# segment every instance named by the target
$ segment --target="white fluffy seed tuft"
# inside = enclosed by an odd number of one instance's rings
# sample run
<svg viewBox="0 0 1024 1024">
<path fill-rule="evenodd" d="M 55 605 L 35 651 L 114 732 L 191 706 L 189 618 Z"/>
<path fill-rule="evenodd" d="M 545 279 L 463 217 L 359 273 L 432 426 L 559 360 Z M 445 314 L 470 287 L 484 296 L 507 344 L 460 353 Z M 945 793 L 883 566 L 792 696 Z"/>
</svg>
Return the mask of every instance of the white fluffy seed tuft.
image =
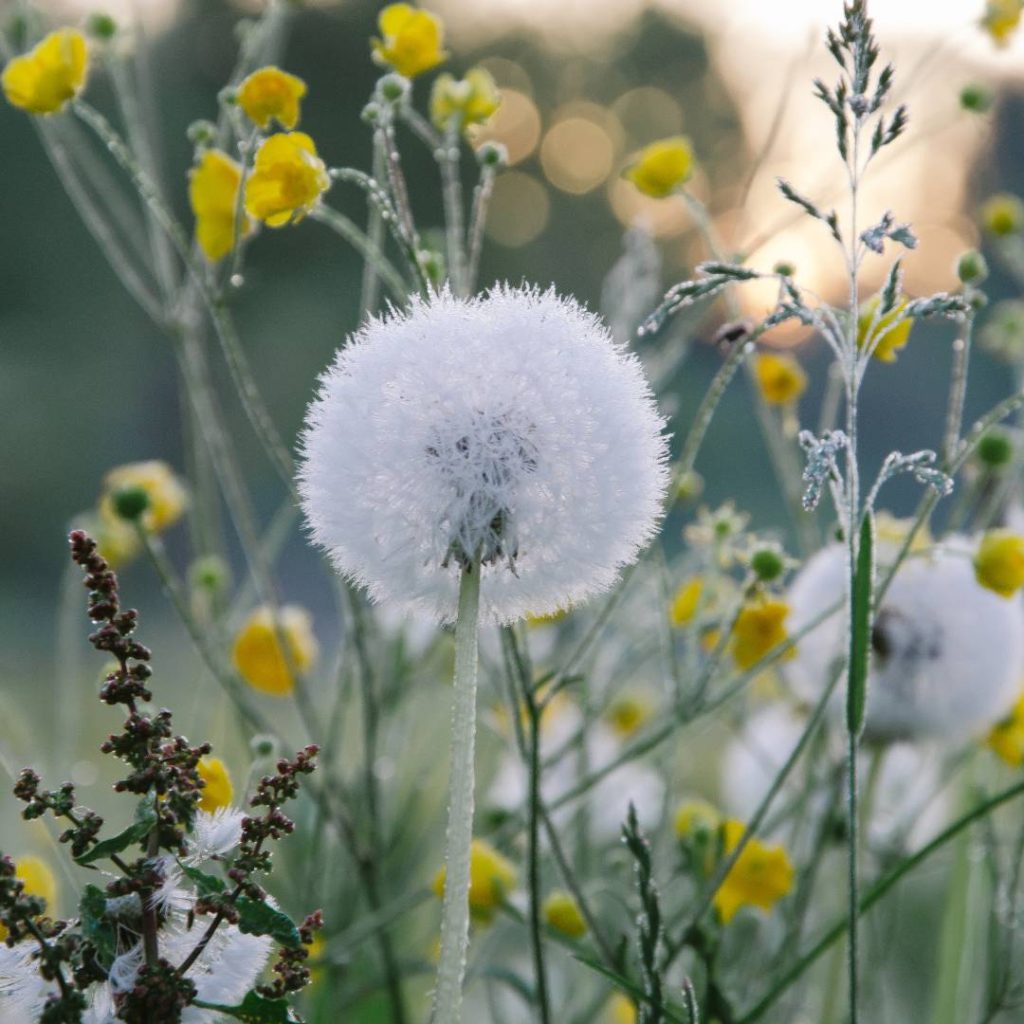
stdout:
<svg viewBox="0 0 1024 1024">
<path fill-rule="evenodd" d="M 409 312 L 369 321 L 338 354 L 307 414 L 300 483 L 304 510 L 315 542 L 326 548 L 339 572 L 369 590 L 372 599 L 449 621 L 455 617 L 460 567 L 479 552 L 482 558 L 481 615 L 490 621 L 509 622 L 527 614 L 546 615 L 608 588 L 653 534 L 660 517 L 667 479 L 664 427 L 638 360 L 616 345 L 598 318 L 554 292 L 504 286 L 469 301 L 446 294 L 415 302 Z"/>
</svg>

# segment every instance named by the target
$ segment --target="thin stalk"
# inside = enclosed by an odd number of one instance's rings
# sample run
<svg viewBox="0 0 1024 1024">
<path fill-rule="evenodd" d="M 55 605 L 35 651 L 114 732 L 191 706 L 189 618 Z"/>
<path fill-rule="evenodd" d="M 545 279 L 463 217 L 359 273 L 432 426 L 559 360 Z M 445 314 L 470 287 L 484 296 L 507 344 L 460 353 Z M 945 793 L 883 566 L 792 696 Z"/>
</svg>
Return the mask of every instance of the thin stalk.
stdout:
<svg viewBox="0 0 1024 1024">
<path fill-rule="evenodd" d="M 1024 793 L 1024 780 L 1003 790 L 979 804 L 959 818 L 931 841 L 901 862 L 875 882 L 860 898 L 856 911 L 858 915 L 863 914 L 886 895 L 891 888 L 907 874 L 975 822 L 983 818 L 1002 805 Z M 825 932 L 815 945 L 782 975 L 753 1007 L 738 1018 L 736 1024 L 749 1024 L 760 1019 L 782 994 L 838 940 L 848 932 L 849 923 L 845 917 Z"/>
<path fill-rule="evenodd" d="M 493 193 L 496 171 L 492 166 L 486 166 L 481 171 L 479 182 L 474 190 L 468 242 L 468 264 L 466 274 L 466 292 L 471 295 L 476 285 L 483 245 L 483 238 L 490 201 Z"/>
<path fill-rule="evenodd" d="M 449 279 L 454 294 L 465 297 L 468 293 L 465 272 L 465 240 L 463 218 L 459 135 L 461 127 L 461 117 L 454 117 L 444 136 L 443 145 L 435 152 L 440 167 L 443 187 Z"/>
<path fill-rule="evenodd" d="M 942 455 L 943 462 L 947 464 L 953 460 L 959 446 L 973 331 L 973 316 L 967 316 L 963 338 L 955 339 L 953 345 L 953 363 L 947 412 L 946 425 Z"/>
<path fill-rule="evenodd" d="M 449 815 L 446 843 L 446 869 L 441 932 L 441 945 L 433 1012 L 433 1024 L 458 1024 L 461 1019 L 462 985 L 466 966 L 469 932 L 470 849 L 472 840 L 474 795 L 474 759 L 478 654 L 478 630 L 480 579 L 480 562 L 477 556 L 461 572 L 456 630 L 455 668 Z"/>
<path fill-rule="evenodd" d="M 366 259 L 364 263 L 361 287 L 360 309 L 363 316 L 371 314 L 376 309 L 379 297 L 378 292 L 379 273 L 376 263 Z M 372 247 L 383 254 L 384 240 L 384 221 L 379 207 L 371 205 L 368 211 L 368 221 L 366 235 Z M 373 146 L 372 175 L 374 179 L 379 181 L 385 174 L 385 156 L 381 139 L 375 135 Z"/>
</svg>

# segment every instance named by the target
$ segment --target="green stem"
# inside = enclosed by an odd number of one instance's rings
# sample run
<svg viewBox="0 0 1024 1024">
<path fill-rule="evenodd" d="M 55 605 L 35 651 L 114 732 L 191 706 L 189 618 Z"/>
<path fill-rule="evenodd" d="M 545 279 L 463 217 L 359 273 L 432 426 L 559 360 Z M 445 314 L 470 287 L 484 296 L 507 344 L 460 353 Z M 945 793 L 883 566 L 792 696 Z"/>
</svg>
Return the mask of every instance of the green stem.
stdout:
<svg viewBox="0 0 1024 1024">
<path fill-rule="evenodd" d="M 456 641 L 449 815 L 446 845 L 446 872 L 442 914 L 441 943 L 433 1017 L 434 1024 L 459 1024 L 461 1017 L 462 985 L 466 966 L 469 932 L 470 851 L 472 839 L 474 792 L 474 757 L 478 656 L 478 624 L 481 562 L 477 558 L 463 569 L 460 581 Z"/>
<path fill-rule="evenodd" d="M 856 908 L 858 916 L 863 914 L 886 895 L 891 888 L 907 874 L 975 822 L 989 814 L 1003 804 L 1024 793 L 1024 780 L 1003 790 L 976 806 L 953 823 L 931 841 L 879 879 L 862 895 Z M 779 978 L 757 1004 L 739 1018 L 736 1024 L 747 1024 L 760 1019 L 782 994 L 838 940 L 848 931 L 849 923 L 845 916 L 825 932 L 818 942 Z"/>
</svg>

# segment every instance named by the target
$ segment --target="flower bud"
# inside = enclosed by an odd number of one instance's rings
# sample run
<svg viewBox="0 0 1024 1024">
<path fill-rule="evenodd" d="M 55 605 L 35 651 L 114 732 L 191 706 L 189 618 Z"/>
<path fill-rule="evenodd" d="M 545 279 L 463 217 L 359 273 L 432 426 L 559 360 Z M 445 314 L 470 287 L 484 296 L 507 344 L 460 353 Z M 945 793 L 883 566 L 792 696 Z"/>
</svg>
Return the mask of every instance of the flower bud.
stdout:
<svg viewBox="0 0 1024 1024">
<path fill-rule="evenodd" d="M 1003 237 L 1019 233 L 1024 225 L 1024 204 L 1018 196 L 1008 193 L 1000 193 L 992 196 L 986 200 L 981 209 L 981 218 L 985 229 L 995 236 Z"/>
<path fill-rule="evenodd" d="M 489 141 L 480 145 L 476 152 L 477 159 L 481 167 L 488 167 L 499 169 L 508 165 L 508 152 L 505 145 L 498 142 Z"/>
<path fill-rule="evenodd" d="M 1005 431 L 994 429 L 986 433 L 979 442 L 977 449 L 977 456 L 980 462 L 991 469 L 1001 468 L 1012 460 L 1014 453 L 1013 443 L 1009 435 Z"/>
<path fill-rule="evenodd" d="M 204 148 L 213 145 L 216 139 L 217 129 L 214 123 L 204 118 L 191 122 L 186 131 L 187 139 L 195 146 Z"/>
<path fill-rule="evenodd" d="M 119 518 L 131 521 L 137 520 L 146 512 L 150 505 L 150 495 L 142 486 L 127 486 L 116 490 L 110 496 L 113 510 Z"/>
<path fill-rule="evenodd" d="M 784 277 L 794 277 L 796 270 L 795 265 L 788 261 L 783 260 L 776 263 L 773 268 L 774 273 Z"/>
<path fill-rule="evenodd" d="M 226 587 L 230 578 L 229 568 L 223 559 L 216 555 L 207 555 L 195 560 L 190 568 L 190 579 L 193 587 L 215 593 L 223 591 Z"/>
<path fill-rule="evenodd" d="M 259 734 L 252 737 L 250 744 L 250 749 L 254 758 L 259 759 L 276 757 L 278 752 L 278 744 L 275 737 L 268 735 Z"/>
<path fill-rule="evenodd" d="M 376 95 L 382 102 L 396 106 L 404 102 L 410 91 L 410 80 L 396 73 L 390 73 L 385 75 L 377 82 Z"/>
<path fill-rule="evenodd" d="M 959 99 L 961 108 L 976 113 L 986 113 L 993 105 L 995 97 L 991 89 L 981 83 L 969 83 L 962 88 Z"/>
<path fill-rule="evenodd" d="M 118 33 L 118 24 L 110 15 L 103 13 L 92 13 L 86 21 L 86 33 L 97 40 L 109 41 Z"/>
<path fill-rule="evenodd" d="M 767 546 L 753 551 L 750 562 L 751 568 L 761 582 L 770 582 L 781 576 L 785 568 L 785 560 L 781 551 L 775 546 Z"/>
<path fill-rule="evenodd" d="M 961 282 L 965 284 L 979 284 L 987 278 L 988 274 L 987 262 L 981 253 L 972 249 L 961 254 L 957 263 L 957 273 Z"/>
</svg>

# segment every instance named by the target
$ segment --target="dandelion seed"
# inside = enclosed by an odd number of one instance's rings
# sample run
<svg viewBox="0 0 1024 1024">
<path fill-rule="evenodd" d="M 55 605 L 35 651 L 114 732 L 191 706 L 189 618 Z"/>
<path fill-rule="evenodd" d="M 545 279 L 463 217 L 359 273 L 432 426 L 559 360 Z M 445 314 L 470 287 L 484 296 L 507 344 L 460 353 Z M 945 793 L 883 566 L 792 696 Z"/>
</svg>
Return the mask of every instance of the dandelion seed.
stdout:
<svg viewBox="0 0 1024 1024">
<path fill-rule="evenodd" d="M 444 295 L 416 303 L 410 313 L 372 321 L 340 352 L 308 414 L 299 487 L 314 539 L 328 550 L 339 572 L 368 588 L 373 598 L 450 621 L 455 617 L 460 568 L 476 553 L 481 558 L 481 606 L 484 617 L 503 622 L 553 613 L 608 587 L 654 533 L 666 485 L 663 426 L 637 361 L 615 346 L 597 319 L 555 293 L 503 287 L 470 302 Z"/>
<path fill-rule="evenodd" d="M 0 84 L 7 99 L 12 105 L 33 114 L 53 114 L 63 109 L 67 102 L 79 94 L 87 82 L 88 48 L 84 35 L 76 30 L 64 28 L 46 35 L 30 52 L 9 60 L 0 77 Z"/>
</svg>

